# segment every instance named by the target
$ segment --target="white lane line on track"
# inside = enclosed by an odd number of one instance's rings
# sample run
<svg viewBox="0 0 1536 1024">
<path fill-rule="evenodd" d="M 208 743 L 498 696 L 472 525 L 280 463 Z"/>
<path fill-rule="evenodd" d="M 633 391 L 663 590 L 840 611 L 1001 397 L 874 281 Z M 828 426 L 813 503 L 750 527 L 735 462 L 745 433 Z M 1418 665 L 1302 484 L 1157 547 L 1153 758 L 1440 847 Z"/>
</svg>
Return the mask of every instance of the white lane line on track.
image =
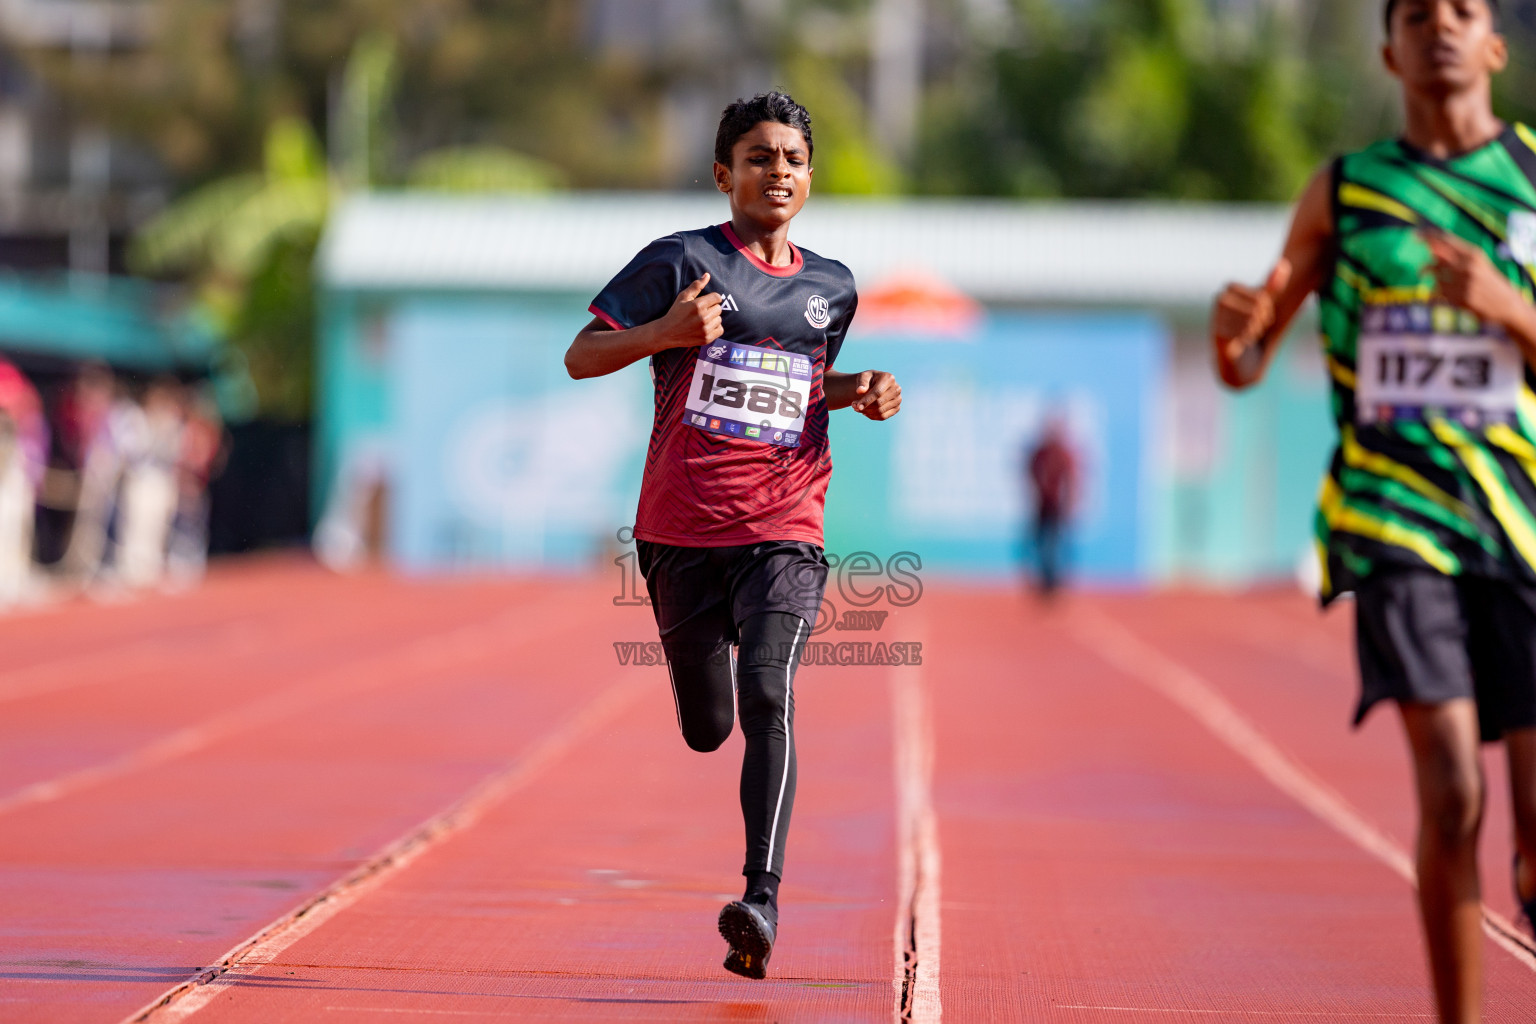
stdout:
<svg viewBox="0 0 1536 1024">
<path fill-rule="evenodd" d="M 892 668 L 891 679 L 894 716 L 898 855 L 898 895 L 894 939 L 895 1021 L 899 1024 L 938 1024 L 942 1017 L 939 983 L 941 956 L 941 864 L 937 823 L 932 801 L 933 743 L 930 707 L 920 667 Z"/>
<path fill-rule="evenodd" d="M 509 1013 L 503 1010 L 493 1011 L 470 1011 L 379 1007 L 357 1007 L 328 1005 L 322 1008 L 327 1011 L 360 1012 L 383 1014 L 387 1013 L 421 1015 L 482 1016 L 507 1017 Z"/>
<path fill-rule="evenodd" d="M 431 635 L 398 648 L 385 650 L 365 660 L 322 671 L 277 692 L 169 734 L 115 758 L 27 786 L 0 797 L 0 814 L 62 798 L 101 783 L 197 752 L 222 739 L 304 712 L 323 702 L 357 694 L 383 684 L 400 681 L 406 673 L 441 672 L 486 655 L 489 640 L 501 648 L 548 636 L 550 629 L 568 617 L 561 606 L 546 604 L 532 615 L 522 606 L 490 620 Z"/>
<path fill-rule="evenodd" d="M 101 682 L 106 678 L 154 669 L 160 665 L 166 655 L 176 648 L 162 638 L 136 642 L 113 648 L 58 658 L 20 668 L 0 672 L 0 702 L 16 701 Z M 222 634 L 239 635 L 242 630 L 225 630 Z"/>
<path fill-rule="evenodd" d="M 1368 819 L 1333 788 L 1277 746 L 1208 681 L 1145 642 L 1102 611 L 1084 607 L 1070 628 L 1079 644 L 1114 667 L 1149 686 L 1189 713 L 1218 739 L 1253 766 L 1265 778 L 1321 820 L 1416 887 L 1416 870 L 1410 853 Z M 1536 971 L 1536 947 L 1508 918 L 1483 905 L 1483 925 L 1488 937 L 1526 967 Z"/>
<path fill-rule="evenodd" d="M 1376 1019 L 1433 1019 L 1436 1015 L 1425 1013 L 1370 1013 L 1323 1011 L 1263 1011 L 1224 1009 L 1201 1009 L 1115 1006 L 1084 1004 L 1055 1004 L 1052 1009 L 1156 1014 L 1205 1015 L 1227 1018 L 1256 1017 L 1293 1019 L 1304 1018 L 1320 1018 L 1328 1020 Z"/>
<path fill-rule="evenodd" d="M 652 684 L 649 674 L 637 674 L 608 688 L 549 733 L 508 766 L 482 781 L 447 809 L 387 846 L 343 879 L 229 951 L 213 965 L 165 993 L 125 1019 L 124 1024 L 170 1024 L 187 1019 L 344 910 L 360 901 L 432 848 L 475 824 L 494 805 L 521 789 L 582 741 L 630 707 Z"/>
<path fill-rule="evenodd" d="M 265 622 L 284 613 L 264 601 L 245 617 L 232 623 L 217 620 L 189 622 L 160 636 L 148 638 L 129 638 L 111 643 L 107 647 L 0 670 L 0 703 L 32 698 L 99 683 L 132 673 L 149 671 L 162 667 L 166 655 L 181 655 L 233 657 L 261 649 L 260 627 L 251 623 L 250 618 Z M 69 612 L 69 601 L 50 607 L 50 612 Z"/>
</svg>

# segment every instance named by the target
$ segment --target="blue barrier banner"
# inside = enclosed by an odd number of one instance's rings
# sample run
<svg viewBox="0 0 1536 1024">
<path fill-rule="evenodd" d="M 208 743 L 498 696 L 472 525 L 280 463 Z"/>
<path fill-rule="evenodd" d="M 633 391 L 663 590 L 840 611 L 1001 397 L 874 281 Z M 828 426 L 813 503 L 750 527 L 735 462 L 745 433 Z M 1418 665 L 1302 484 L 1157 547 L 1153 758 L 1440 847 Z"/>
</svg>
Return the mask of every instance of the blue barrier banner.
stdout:
<svg viewBox="0 0 1536 1024">
<path fill-rule="evenodd" d="M 632 522 L 651 419 L 650 381 L 644 364 L 604 378 L 572 382 L 561 362 L 565 349 L 589 317 L 578 308 L 552 303 L 433 299 L 407 304 L 397 315 L 391 329 L 395 485 L 389 518 L 392 559 L 405 570 L 589 568 L 604 558 L 619 525 Z"/>
<path fill-rule="evenodd" d="M 1164 325 L 1151 316 L 995 313 L 960 338 L 890 335 L 854 336 L 837 359 L 839 370 L 885 369 L 894 373 L 903 386 L 903 410 L 894 420 L 878 424 L 846 411 L 833 414 L 834 475 L 828 498 L 827 538 L 829 550 L 919 553 L 927 571 L 985 575 L 1012 575 L 1030 552 L 1029 525 L 1032 515 L 1026 462 L 1047 418 L 1061 419 L 1079 467 L 1082 494 L 1068 539 L 1072 569 L 1083 578 L 1116 583 L 1146 582 L 1154 572 L 1156 523 L 1170 342 Z"/>
<path fill-rule="evenodd" d="M 831 416 L 835 469 L 827 506 L 827 542 L 832 552 L 917 553 L 926 572 L 996 575 L 1014 574 L 1027 551 L 1026 456 L 1047 416 L 1062 418 L 1081 467 L 1082 499 L 1070 542 L 1073 569 L 1084 578 L 1114 582 L 1143 582 L 1151 576 L 1169 343 L 1163 324 L 1148 315 L 995 314 L 982 318 L 963 336 L 854 335 L 842 349 L 838 370 L 888 369 L 904 386 L 904 410 L 892 421 L 876 424 L 846 409 Z M 611 558 L 620 528 L 632 523 L 653 407 L 648 372 L 643 363 L 604 378 L 571 382 L 561 362 L 565 347 L 588 318 L 569 304 L 550 300 L 435 298 L 404 301 L 392 317 L 389 344 L 392 470 L 390 544 L 394 562 L 409 570 L 587 568 Z"/>
</svg>

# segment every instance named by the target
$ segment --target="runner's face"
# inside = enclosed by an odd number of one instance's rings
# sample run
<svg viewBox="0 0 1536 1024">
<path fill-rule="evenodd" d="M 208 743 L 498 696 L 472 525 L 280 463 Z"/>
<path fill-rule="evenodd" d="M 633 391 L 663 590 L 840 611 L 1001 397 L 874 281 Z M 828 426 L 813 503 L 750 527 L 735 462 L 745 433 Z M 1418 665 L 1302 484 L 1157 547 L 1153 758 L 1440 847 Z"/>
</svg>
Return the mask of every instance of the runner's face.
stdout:
<svg viewBox="0 0 1536 1024">
<path fill-rule="evenodd" d="M 797 129 L 775 122 L 761 122 L 735 142 L 731 167 L 716 163 L 714 167 L 717 186 L 729 195 L 733 214 L 743 216 L 769 229 L 786 224 L 801 210 L 809 193 L 812 173 L 805 139 Z"/>
<path fill-rule="evenodd" d="M 1388 41 L 1383 50 L 1387 67 L 1408 87 L 1443 93 L 1466 88 L 1503 69 L 1507 61 L 1507 49 L 1494 24 L 1493 13 L 1485 0 L 1402 0 L 1393 13 Z"/>
</svg>

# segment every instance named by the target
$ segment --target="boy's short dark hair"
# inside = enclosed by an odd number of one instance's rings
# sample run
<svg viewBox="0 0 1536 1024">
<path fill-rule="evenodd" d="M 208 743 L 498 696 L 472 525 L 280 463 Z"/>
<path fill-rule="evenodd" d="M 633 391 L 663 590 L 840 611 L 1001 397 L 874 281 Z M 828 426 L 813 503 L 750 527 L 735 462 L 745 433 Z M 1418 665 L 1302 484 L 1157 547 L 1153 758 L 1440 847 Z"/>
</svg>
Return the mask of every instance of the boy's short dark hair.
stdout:
<svg viewBox="0 0 1536 1024">
<path fill-rule="evenodd" d="M 1384 11 L 1384 24 L 1386 31 L 1390 36 L 1392 17 L 1401 0 L 1386 0 Z M 1499 0 L 1484 0 L 1492 14 L 1495 28 L 1499 29 L 1501 14 Z"/>
<path fill-rule="evenodd" d="M 749 100 L 738 99 L 723 111 L 718 127 L 714 153 L 715 161 L 730 167 L 735 143 L 759 123 L 772 122 L 783 124 L 799 131 L 805 140 L 808 158 L 814 153 L 811 118 L 807 110 L 785 93 L 772 91 L 757 95 Z"/>
</svg>

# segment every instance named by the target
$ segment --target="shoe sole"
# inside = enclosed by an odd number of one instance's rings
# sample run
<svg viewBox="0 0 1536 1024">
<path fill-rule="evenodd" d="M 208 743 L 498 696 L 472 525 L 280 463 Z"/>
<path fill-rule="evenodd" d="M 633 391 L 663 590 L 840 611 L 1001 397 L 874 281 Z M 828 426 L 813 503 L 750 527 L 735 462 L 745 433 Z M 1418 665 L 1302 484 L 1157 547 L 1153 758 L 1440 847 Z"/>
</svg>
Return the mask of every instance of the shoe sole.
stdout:
<svg viewBox="0 0 1536 1024">
<path fill-rule="evenodd" d="M 733 973 L 756 980 L 766 978 L 766 964 L 772 952 L 773 937 L 765 933 L 760 919 L 738 902 L 729 904 L 721 911 L 718 921 L 719 932 L 732 949 L 723 966 Z"/>
</svg>

